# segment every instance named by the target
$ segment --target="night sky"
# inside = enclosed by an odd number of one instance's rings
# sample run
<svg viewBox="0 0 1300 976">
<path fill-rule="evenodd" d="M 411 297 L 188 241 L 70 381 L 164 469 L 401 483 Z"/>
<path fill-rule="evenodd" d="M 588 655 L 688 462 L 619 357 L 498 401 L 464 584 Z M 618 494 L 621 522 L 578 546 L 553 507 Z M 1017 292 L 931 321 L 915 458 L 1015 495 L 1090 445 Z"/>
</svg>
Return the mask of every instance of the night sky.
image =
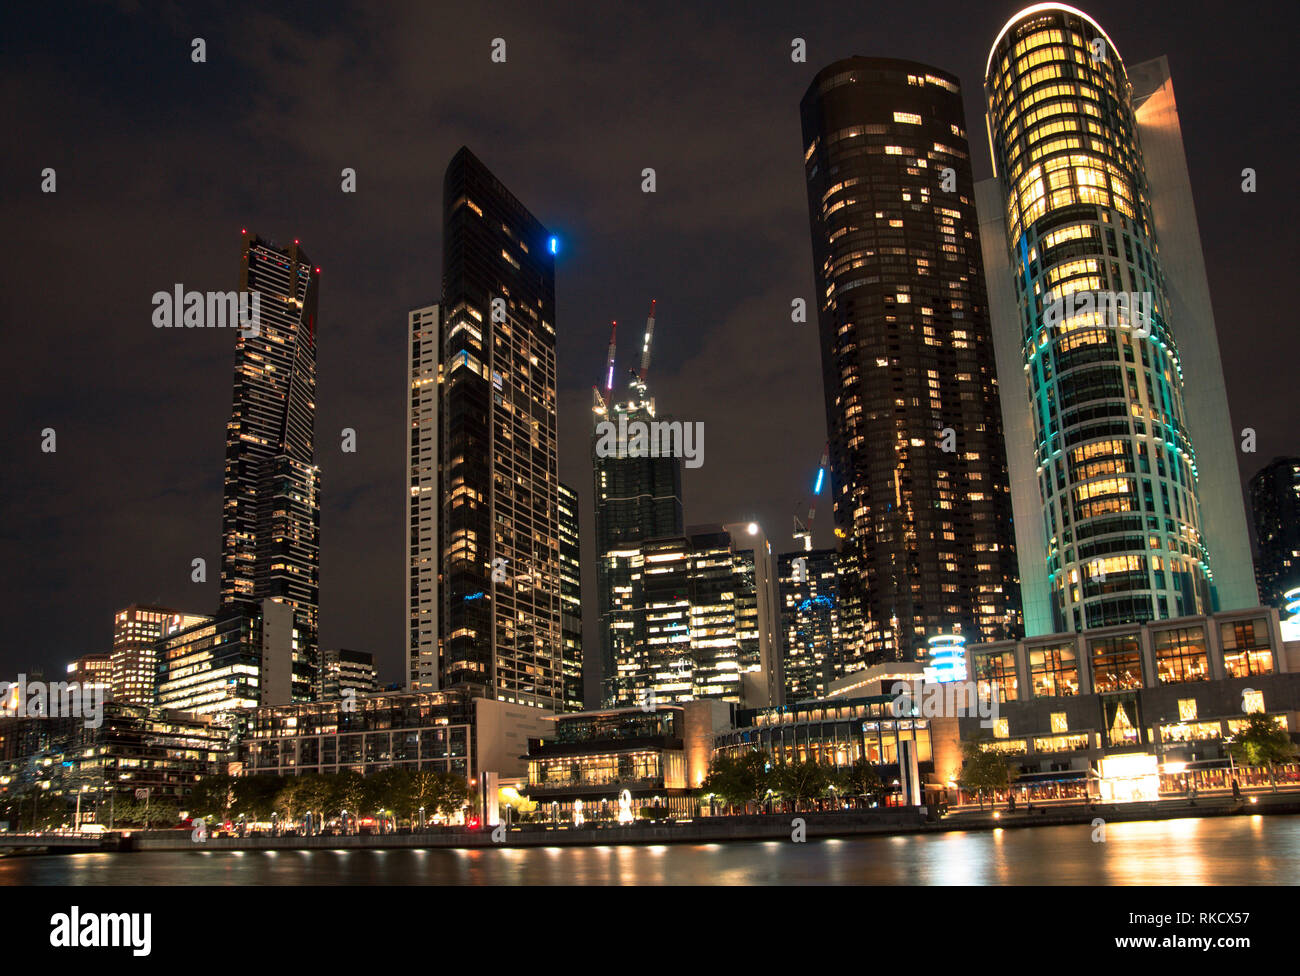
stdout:
<svg viewBox="0 0 1300 976">
<path fill-rule="evenodd" d="M 211 613 L 218 602 L 221 487 L 233 365 L 232 331 L 153 329 L 150 296 L 161 289 L 236 289 L 241 228 L 302 246 L 320 268 L 316 463 L 323 469 L 320 645 L 373 651 L 385 683 L 402 677 L 406 312 L 440 297 L 442 174 L 454 151 L 467 144 L 563 243 L 557 263 L 561 477 L 581 493 L 585 608 L 596 605 L 591 547 L 590 387 L 601 379 L 610 319 L 620 320 L 620 374 L 635 361 L 649 299 L 659 307 L 650 383 L 662 411 L 705 424 L 705 465 L 684 473 L 686 523 L 759 519 L 779 549 L 790 548 L 791 515 L 804 512 L 825 435 L 798 103 L 817 70 L 851 54 L 912 58 L 955 72 L 962 80 L 976 179 L 991 175 L 982 110 L 982 68 L 997 31 L 1024 3 L 756 3 L 729 4 L 455 4 L 224 4 L 210 12 L 176 4 L 7 5 L 0 90 L 8 138 L 0 169 L 4 224 L 0 319 L 5 344 L 0 472 L 0 596 L 5 624 L 0 677 L 110 648 L 113 610 L 140 601 Z M 1300 348 L 1291 296 L 1297 222 L 1294 27 L 1286 12 L 1231 4 L 1085 2 L 1130 65 L 1163 54 L 1170 58 L 1215 308 L 1234 425 L 1258 430 L 1258 453 L 1239 457 L 1244 478 L 1276 455 L 1300 453 L 1295 394 Z M 805 297 L 814 322 L 790 323 L 791 298 Z M 818 544 L 830 545 L 829 504 L 819 505 Z M 357 429 L 357 454 L 340 452 L 341 428 Z M 1259 193 L 1242 194 L 1240 171 L 1257 169 Z M 208 583 L 189 582 L 194 557 L 207 558 Z M 358 193 L 340 192 L 342 168 L 356 168 Z M 807 64 L 791 63 L 793 37 L 807 39 Z M 57 429 L 57 453 L 40 452 L 43 427 Z M 656 168 L 658 192 L 641 193 L 642 168 Z M 39 191 L 44 168 L 57 170 L 57 193 Z M 506 64 L 489 59 L 494 37 L 507 40 Z M 207 63 L 191 62 L 192 38 L 206 40 Z M 597 644 L 588 612 L 589 690 Z"/>
</svg>

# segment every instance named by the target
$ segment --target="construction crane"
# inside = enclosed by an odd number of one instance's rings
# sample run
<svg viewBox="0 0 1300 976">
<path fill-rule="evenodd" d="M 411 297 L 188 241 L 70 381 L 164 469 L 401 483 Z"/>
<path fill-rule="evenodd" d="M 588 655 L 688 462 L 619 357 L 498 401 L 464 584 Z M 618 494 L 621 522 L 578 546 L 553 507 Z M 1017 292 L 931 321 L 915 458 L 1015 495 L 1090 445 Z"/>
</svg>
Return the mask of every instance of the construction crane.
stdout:
<svg viewBox="0 0 1300 976">
<path fill-rule="evenodd" d="M 605 376 L 605 396 L 601 394 L 599 387 L 593 386 L 593 410 L 602 413 L 612 404 L 612 396 L 616 349 L 616 335 L 617 323 L 615 319 L 612 323 L 611 334 L 608 349 Z"/>
<path fill-rule="evenodd" d="M 647 320 L 640 365 L 639 380 L 643 385 L 645 382 L 651 355 L 651 349 L 655 320 L 655 312 L 656 300 L 652 299 L 651 308 Z"/>
<path fill-rule="evenodd" d="M 802 541 L 804 550 L 809 552 L 812 548 L 813 530 L 817 498 L 820 494 L 828 477 L 829 447 L 827 442 L 819 464 L 816 477 L 806 523 L 802 522 L 795 515 L 793 538 L 797 541 Z"/>
</svg>

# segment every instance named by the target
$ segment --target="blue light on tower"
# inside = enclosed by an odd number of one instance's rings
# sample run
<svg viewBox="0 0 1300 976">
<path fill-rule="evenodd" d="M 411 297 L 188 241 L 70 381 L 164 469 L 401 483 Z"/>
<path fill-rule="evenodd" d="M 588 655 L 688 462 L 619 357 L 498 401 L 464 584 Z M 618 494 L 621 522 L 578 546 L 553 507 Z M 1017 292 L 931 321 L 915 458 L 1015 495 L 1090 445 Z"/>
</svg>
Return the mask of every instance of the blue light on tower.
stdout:
<svg viewBox="0 0 1300 976">
<path fill-rule="evenodd" d="M 548 244 L 548 247 L 551 254 L 554 255 L 558 254 L 559 244 L 558 237 L 554 236 L 550 236 Z"/>
<path fill-rule="evenodd" d="M 823 484 L 825 471 L 825 468 L 819 468 L 816 481 L 814 488 L 814 494 L 819 495 Z"/>
<path fill-rule="evenodd" d="M 967 681 L 967 673 L 965 653 L 965 638 L 959 635 L 938 635 L 928 639 L 927 643 L 929 648 L 928 659 L 924 672 L 924 679 L 929 682 Z"/>
</svg>

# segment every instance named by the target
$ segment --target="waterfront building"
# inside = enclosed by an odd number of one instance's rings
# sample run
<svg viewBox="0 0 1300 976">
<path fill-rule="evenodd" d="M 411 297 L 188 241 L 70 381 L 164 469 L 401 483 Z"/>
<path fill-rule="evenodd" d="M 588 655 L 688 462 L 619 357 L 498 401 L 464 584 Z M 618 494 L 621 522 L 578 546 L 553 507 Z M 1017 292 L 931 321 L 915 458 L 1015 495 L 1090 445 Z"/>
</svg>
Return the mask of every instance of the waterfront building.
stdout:
<svg viewBox="0 0 1300 976">
<path fill-rule="evenodd" d="M 258 320 L 237 331 L 232 412 L 227 431 L 223 511 L 223 542 L 220 587 L 223 610 L 240 607 L 254 614 L 266 599 L 289 606 L 293 615 L 293 654 L 316 690 L 319 665 L 317 644 L 319 585 L 320 471 L 314 461 L 318 268 L 313 267 L 297 241 L 285 248 L 245 231 L 242 241 L 240 291 L 259 294 Z"/>
<path fill-rule="evenodd" d="M 1232 766 L 1223 743 L 1258 713 L 1276 719 L 1295 739 L 1300 717 L 1300 642 L 1285 642 L 1276 608 L 1260 608 L 1128 624 L 967 647 L 967 669 L 982 701 L 992 701 L 995 686 L 999 713 L 988 729 L 973 715 L 960 716 L 961 737 L 1003 754 L 1018 771 L 1017 787 L 1044 786 L 1043 795 L 1155 800 L 1152 783 L 1167 792 L 1177 784 L 1227 788 Z M 1099 762 L 1115 758 L 1109 780 Z"/>
<path fill-rule="evenodd" d="M 504 778 L 524 776 L 528 738 L 549 731 L 548 713 L 529 706 L 507 703 L 484 697 L 482 689 L 461 689 L 438 692 L 394 692 L 342 700 L 292 703 L 253 708 L 239 715 L 239 751 L 242 774 L 302 775 L 306 773 L 331 774 L 351 770 L 366 776 L 387 768 L 420 769 L 451 773 L 470 779 L 490 771 Z"/>
<path fill-rule="evenodd" d="M 546 734 L 529 740 L 527 797 L 538 804 L 542 819 L 573 823 L 576 802 L 581 801 L 585 820 L 615 820 L 641 816 L 649 808 L 662 816 L 687 817 L 699 814 L 698 790 L 707 774 L 715 733 L 729 725 L 731 708 L 725 702 L 701 700 L 672 705 L 591 711 L 554 716 Z"/>
<path fill-rule="evenodd" d="M 113 646 L 111 654 L 111 698 L 127 704 L 150 706 L 156 705 L 158 672 L 157 643 L 169 630 L 183 629 L 210 619 L 202 615 L 152 605 L 134 604 L 114 613 Z"/>
<path fill-rule="evenodd" d="M 441 480 L 439 629 L 441 644 L 438 687 L 474 686 L 503 701 L 556 710 L 565 708 L 558 480 L 555 333 L 555 239 L 467 147 L 460 149 L 450 163 L 444 177 L 439 429 Z"/>
<path fill-rule="evenodd" d="M 804 157 L 812 240 L 835 525 L 843 538 L 852 603 L 860 608 L 862 663 L 923 659 L 929 635 L 957 632 L 978 641 L 1020 634 L 1019 592 L 998 387 L 977 230 L 969 143 L 958 79 L 943 70 L 910 61 L 853 56 L 819 71 L 801 102 Z"/>
<path fill-rule="evenodd" d="M 1030 636 L 1253 607 L 1248 542 L 1218 344 L 1168 64 L 1163 58 L 1128 69 L 1111 39 L 1090 15 L 1062 4 L 1044 3 L 1027 8 L 1008 21 L 993 43 L 984 74 L 989 141 L 996 177 L 976 188 L 999 374 L 1005 379 L 1023 375 L 1024 391 L 1002 390 L 1027 630 Z"/>
<path fill-rule="evenodd" d="M 1260 598 L 1266 605 L 1283 608 L 1287 605 L 1286 593 L 1300 586 L 1300 457 L 1279 457 L 1270 462 L 1251 479 L 1249 490 L 1259 551 L 1256 573 Z"/>
<path fill-rule="evenodd" d="M 200 778 L 223 772 L 229 757 L 226 732 L 208 718 L 163 709 L 112 702 L 105 703 L 102 724 L 89 728 L 82 717 L 0 719 L 0 799 L 28 796 L 40 790 L 39 808 L 47 813 L 56 809 L 71 823 L 78 794 L 83 822 L 97 822 L 109 827 L 116 803 L 146 798 L 159 809 L 185 810 L 186 799 Z M 20 812 L 18 826 L 30 826 Z"/>
</svg>

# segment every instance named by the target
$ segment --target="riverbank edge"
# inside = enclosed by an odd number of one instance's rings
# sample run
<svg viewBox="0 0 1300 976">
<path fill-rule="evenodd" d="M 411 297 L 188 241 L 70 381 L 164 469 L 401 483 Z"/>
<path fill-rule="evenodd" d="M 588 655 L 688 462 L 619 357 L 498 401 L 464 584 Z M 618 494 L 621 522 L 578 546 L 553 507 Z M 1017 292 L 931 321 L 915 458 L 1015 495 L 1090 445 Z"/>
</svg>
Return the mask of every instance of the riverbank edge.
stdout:
<svg viewBox="0 0 1300 976">
<path fill-rule="evenodd" d="M 799 819 L 808 840 L 1093 824 L 1096 819 L 1109 823 L 1231 816 L 1300 814 L 1300 798 L 1260 798 L 1258 803 L 1150 803 L 1049 808 L 1012 812 L 1004 810 L 954 814 L 935 822 L 926 821 L 917 810 L 904 810 L 875 815 L 807 812 L 795 814 L 708 818 L 670 825 L 637 824 L 583 829 L 512 829 L 505 832 L 503 841 L 494 841 L 490 830 L 457 830 L 409 834 L 287 837 L 210 838 L 198 843 L 185 832 L 136 832 L 122 839 L 118 851 L 237 851 L 372 850 L 435 848 L 467 849 L 686 844 L 765 840 L 792 841 Z"/>
</svg>

